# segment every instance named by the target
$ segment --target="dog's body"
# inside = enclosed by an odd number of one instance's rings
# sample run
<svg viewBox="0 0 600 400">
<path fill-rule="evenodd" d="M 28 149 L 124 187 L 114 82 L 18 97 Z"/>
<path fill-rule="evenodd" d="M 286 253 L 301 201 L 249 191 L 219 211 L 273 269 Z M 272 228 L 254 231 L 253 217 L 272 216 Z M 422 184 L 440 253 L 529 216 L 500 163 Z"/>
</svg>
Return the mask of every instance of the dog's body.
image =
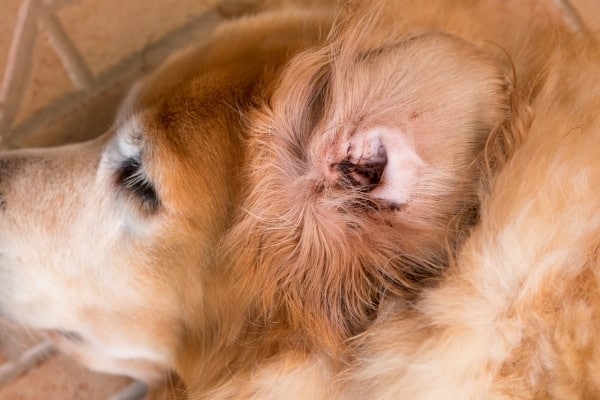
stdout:
<svg viewBox="0 0 600 400">
<path fill-rule="evenodd" d="M 426 290 L 412 307 L 393 299 L 383 306 L 378 322 L 357 340 L 352 350 L 354 361 L 346 375 L 347 398 L 358 399 L 590 399 L 600 397 L 600 342 L 597 334 L 600 328 L 600 288 L 598 254 L 600 242 L 600 198 L 596 192 L 600 182 L 600 161 L 597 150 L 600 143 L 600 101 L 599 92 L 600 52 L 596 44 L 582 32 L 574 33 L 548 19 L 538 18 L 535 9 L 518 14 L 509 10 L 522 5 L 511 1 L 492 9 L 483 3 L 465 8 L 455 2 L 439 2 L 433 11 L 426 6 L 405 16 L 414 30 L 421 27 L 455 33 L 470 40 L 486 39 L 497 44 L 512 60 L 521 94 L 535 115 L 530 126 L 526 125 L 524 142 L 518 146 L 511 159 L 494 180 L 491 191 L 484 197 L 480 222 L 437 287 Z M 406 9 L 401 1 L 396 6 Z"/>
<path fill-rule="evenodd" d="M 215 247 L 228 226 L 239 191 L 240 167 L 243 161 L 244 115 L 287 59 L 296 52 L 325 38 L 332 18 L 325 9 L 285 11 L 240 20 L 222 27 L 204 44 L 175 57 L 131 90 L 112 131 L 91 142 L 52 149 L 10 151 L 0 156 L 0 269 L 1 283 L 0 313 L 30 327 L 45 330 L 61 348 L 95 370 L 128 375 L 151 383 L 161 380 L 172 369 L 186 382 L 190 381 L 203 346 L 213 340 L 214 325 L 234 316 L 218 314 L 230 299 L 226 297 L 226 269 L 217 259 Z"/>
</svg>

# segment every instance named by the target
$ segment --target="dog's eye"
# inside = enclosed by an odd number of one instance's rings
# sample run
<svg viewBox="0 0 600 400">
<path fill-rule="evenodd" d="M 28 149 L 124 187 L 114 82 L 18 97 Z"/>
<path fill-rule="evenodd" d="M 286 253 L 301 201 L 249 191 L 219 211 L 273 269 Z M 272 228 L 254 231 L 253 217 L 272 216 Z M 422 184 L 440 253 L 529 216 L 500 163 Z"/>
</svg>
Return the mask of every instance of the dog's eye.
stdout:
<svg viewBox="0 0 600 400">
<path fill-rule="evenodd" d="M 137 198 L 142 201 L 143 205 L 151 211 L 156 211 L 160 205 L 160 201 L 153 185 L 144 175 L 141 169 L 141 163 L 137 160 L 132 158 L 126 160 L 119 169 L 117 177 L 117 183 L 122 187 L 131 192 Z"/>
</svg>

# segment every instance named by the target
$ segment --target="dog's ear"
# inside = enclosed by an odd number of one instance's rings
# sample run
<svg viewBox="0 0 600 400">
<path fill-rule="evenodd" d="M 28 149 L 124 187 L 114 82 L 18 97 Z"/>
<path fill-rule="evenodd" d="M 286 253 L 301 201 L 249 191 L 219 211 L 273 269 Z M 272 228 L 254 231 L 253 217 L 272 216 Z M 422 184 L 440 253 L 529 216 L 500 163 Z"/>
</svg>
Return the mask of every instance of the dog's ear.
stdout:
<svg viewBox="0 0 600 400">
<path fill-rule="evenodd" d="M 323 172 L 327 184 L 332 186 L 355 187 L 360 191 L 399 208 L 415 199 L 421 200 L 437 196 L 447 188 L 460 186 L 460 180 L 472 181 L 472 176 L 467 172 L 477 155 L 482 153 L 490 134 L 503 125 L 510 114 L 510 96 L 512 81 L 505 65 L 495 54 L 490 55 L 474 45 L 451 35 L 438 33 L 431 33 L 409 37 L 376 50 L 364 51 L 348 46 L 342 47 L 333 61 L 330 86 L 321 123 L 315 130 L 312 145 L 317 148 L 314 161 Z"/>
<path fill-rule="evenodd" d="M 338 43 L 297 56 L 287 68 L 267 104 L 251 116 L 248 172 L 241 217 L 226 242 L 241 275 L 239 282 L 250 285 L 239 290 L 255 291 L 264 305 L 265 324 L 282 317 L 291 325 L 303 328 L 307 337 L 317 337 L 333 349 L 350 336 L 360 332 L 371 322 L 382 295 L 392 293 L 411 297 L 446 265 L 454 226 L 471 224 L 477 199 L 474 161 L 492 131 L 504 123 L 509 113 L 509 82 L 503 69 L 472 44 L 449 34 L 431 33 L 383 41 L 384 47 L 371 47 L 373 41 L 362 42 L 344 34 Z"/>
</svg>

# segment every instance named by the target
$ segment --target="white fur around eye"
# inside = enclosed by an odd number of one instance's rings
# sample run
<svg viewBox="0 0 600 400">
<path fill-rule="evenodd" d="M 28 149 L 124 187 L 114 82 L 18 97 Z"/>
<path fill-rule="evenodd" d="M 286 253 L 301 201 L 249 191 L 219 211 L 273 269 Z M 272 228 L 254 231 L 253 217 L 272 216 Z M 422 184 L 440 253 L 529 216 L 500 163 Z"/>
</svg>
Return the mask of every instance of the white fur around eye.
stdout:
<svg viewBox="0 0 600 400">
<path fill-rule="evenodd" d="M 117 127 L 115 135 L 104 151 L 98 171 L 97 178 L 101 180 L 106 178 L 110 178 L 114 174 L 116 169 L 122 166 L 123 162 L 128 159 L 139 160 L 141 156 L 141 150 L 143 127 L 142 123 L 137 116 L 133 115 L 128 119 Z"/>
<path fill-rule="evenodd" d="M 137 115 L 133 115 L 122 124 L 117 130 L 115 139 L 116 139 L 117 150 L 122 159 L 129 159 L 129 158 L 138 160 L 140 158 L 143 126 Z"/>
</svg>

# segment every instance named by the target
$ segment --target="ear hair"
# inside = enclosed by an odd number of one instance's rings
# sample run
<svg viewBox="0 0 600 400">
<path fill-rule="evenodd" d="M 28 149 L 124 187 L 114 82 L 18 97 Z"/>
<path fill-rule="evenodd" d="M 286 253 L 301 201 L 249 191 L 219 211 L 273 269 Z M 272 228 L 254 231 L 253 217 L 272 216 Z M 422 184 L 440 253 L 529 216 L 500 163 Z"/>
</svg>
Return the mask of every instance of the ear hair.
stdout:
<svg viewBox="0 0 600 400">
<path fill-rule="evenodd" d="M 282 325 L 301 332 L 306 341 L 335 352 L 347 338 L 362 331 L 372 320 L 381 297 L 389 292 L 408 299 L 417 295 L 423 286 L 432 284 L 460 244 L 461 237 L 476 217 L 478 187 L 490 182 L 493 169 L 505 162 L 513 145 L 513 129 L 522 119 L 521 114 L 512 121 L 513 101 L 520 99 L 502 67 L 471 43 L 448 34 L 436 33 L 383 37 L 372 36 L 358 24 L 351 27 L 339 25 L 339 37 L 333 37 L 330 45 L 296 56 L 280 79 L 268 103 L 250 117 L 252 130 L 248 144 L 249 159 L 241 212 L 225 241 L 239 291 L 258 299 L 252 323 L 281 329 Z M 336 170 L 332 171 L 327 149 L 340 149 L 350 135 L 381 126 L 392 120 L 397 129 L 402 119 L 422 130 L 449 127 L 461 132 L 450 142 L 451 148 L 425 155 L 448 168 L 438 171 L 426 171 L 421 177 L 421 186 L 415 189 L 422 207 L 407 216 L 369 195 L 370 188 L 357 184 L 367 172 L 360 168 L 345 172 L 351 179 L 336 185 Z M 424 122 L 410 121 L 411 110 L 406 104 L 427 110 L 432 117 Z M 482 163 L 489 166 L 489 177 L 479 179 Z M 434 91 L 430 98 L 422 98 L 427 85 Z M 473 77 L 461 68 L 463 62 L 472 67 Z M 366 25 L 372 27 L 378 22 L 367 19 Z M 479 76 L 487 81 L 480 85 Z M 429 197 L 427 191 L 438 191 Z M 378 46 L 371 46 L 373 37 Z M 422 45 L 424 52 L 414 46 Z"/>
</svg>

